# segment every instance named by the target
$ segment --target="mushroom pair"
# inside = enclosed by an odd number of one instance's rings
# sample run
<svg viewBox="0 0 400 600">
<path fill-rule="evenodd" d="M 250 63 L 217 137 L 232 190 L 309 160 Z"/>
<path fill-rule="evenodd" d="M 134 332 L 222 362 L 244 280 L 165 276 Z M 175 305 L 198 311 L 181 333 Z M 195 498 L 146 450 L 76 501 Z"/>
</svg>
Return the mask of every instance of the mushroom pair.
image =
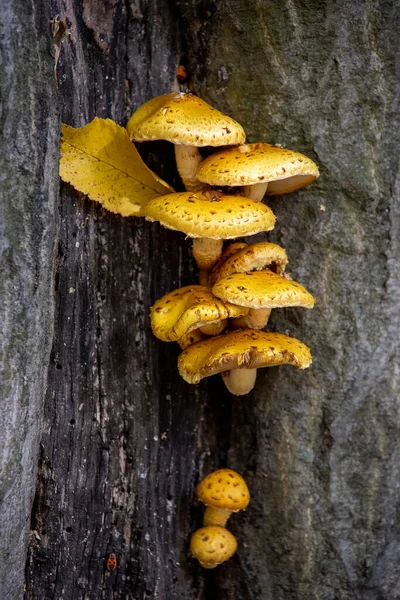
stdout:
<svg viewBox="0 0 400 600">
<path fill-rule="evenodd" d="M 266 192 L 270 195 L 289 193 L 312 182 L 319 175 L 318 168 L 312 160 L 297 152 L 274 145 L 265 143 L 245 144 L 246 135 L 241 125 L 236 121 L 212 107 L 195 95 L 180 92 L 163 95 L 152 99 L 141 106 L 132 116 L 127 125 L 127 130 L 132 141 L 165 140 L 174 144 L 178 171 L 187 191 L 198 191 L 204 188 L 205 184 L 216 186 L 244 187 L 242 194 L 246 197 L 261 200 Z M 220 151 L 203 160 L 198 148 L 208 146 L 217 147 L 234 145 L 238 147 Z"/>
<path fill-rule="evenodd" d="M 285 250 L 278 245 L 268 242 L 261 242 L 250 245 L 236 243 L 227 247 L 210 273 L 209 281 L 214 294 L 221 299 L 249 308 L 249 312 L 246 316 L 231 321 L 230 325 L 234 329 L 246 327 L 258 329 L 263 329 L 267 324 L 272 308 L 291 306 L 302 306 L 310 308 L 314 305 L 314 299 L 304 287 L 290 280 L 284 273 L 288 259 Z"/>
<path fill-rule="evenodd" d="M 195 532 L 191 537 L 190 546 L 191 555 L 198 559 L 202 567 L 210 569 L 215 567 L 229 559 L 235 552 L 237 548 L 236 538 L 225 528 L 227 521 L 232 513 L 247 509 L 250 499 L 250 495 L 246 482 L 238 473 L 230 469 L 220 469 L 206 476 L 197 487 L 197 496 L 206 506 L 203 521 L 204 526 Z"/>
</svg>

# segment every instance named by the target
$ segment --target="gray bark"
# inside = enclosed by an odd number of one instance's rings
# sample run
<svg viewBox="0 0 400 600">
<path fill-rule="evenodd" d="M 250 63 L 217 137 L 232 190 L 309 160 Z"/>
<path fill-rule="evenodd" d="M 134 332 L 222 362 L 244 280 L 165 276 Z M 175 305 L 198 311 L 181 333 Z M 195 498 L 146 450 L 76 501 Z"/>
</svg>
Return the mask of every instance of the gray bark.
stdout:
<svg viewBox="0 0 400 600">
<path fill-rule="evenodd" d="M 176 65 L 183 53 L 194 92 L 242 123 L 250 141 L 271 141 L 302 151 L 320 164 L 321 178 L 303 191 L 270 201 L 279 223 L 268 239 L 281 243 L 288 251 L 290 274 L 313 292 L 317 300 L 314 310 L 290 309 L 272 312 L 271 329 L 292 334 L 311 346 L 315 362 L 304 373 L 285 367 L 261 371 L 254 392 L 243 398 L 231 398 L 217 376 L 192 387 L 180 380 L 176 367 L 178 348 L 153 339 L 147 316 L 152 302 L 170 289 L 195 281 L 195 271 L 188 243 L 182 235 L 145 222 L 108 214 L 66 186 L 62 186 L 60 241 L 56 273 L 56 313 L 36 499 L 32 516 L 32 541 L 27 569 L 27 598 L 155 598 L 299 600 L 320 599 L 363 600 L 400 598 L 399 454 L 398 427 L 400 280 L 398 151 L 400 134 L 398 113 L 400 10 L 397 2 L 244 1 L 164 3 L 154 1 L 106 4 L 70 2 L 73 34 L 63 45 L 58 76 L 63 121 L 79 127 L 98 115 L 124 124 L 132 111 L 147 99 L 172 90 Z M 248 481 L 252 497 L 249 509 L 228 523 L 240 542 L 236 557 L 213 572 L 204 571 L 188 557 L 188 538 L 201 521 L 202 511 L 193 494 L 201 475 L 224 465 L 237 469 Z M 31 413 L 24 404 L 16 421 L 23 424 L 32 417 L 31 464 L 39 428 L 39 411 L 49 331 L 39 321 L 50 309 L 51 260 L 40 272 L 42 301 L 36 301 L 30 328 L 19 340 L 21 361 L 32 369 Z M 173 151 L 166 143 L 143 147 L 148 162 L 173 184 Z M 43 214 L 29 213 L 38 239 L 51 248 L 54 237 L 54 218 L 43 218 L 51 196 L 46 191 Z M 22 246 L 19 268 L 28 282 L 35 259 L 43 245 Z M 20 473 L 13 471 L 29 506 L 33 471 Z M 30 238 L 17 233 L 24 222 L 21 217 L 10 224 L 13 247 Z M 51 168 L 34 180 L 44 190 L 55 176 Z M 109 552 L 117 553 L 117 571 L 105 569 Z M 53 137 L 57 131 L 55 116 L 51 127 L 41 121 L 41 130 Z M 42 105 L 33 104 L 39 111 L 53 106 L 42 90 Z M 28 302 L 29 284 L 18 293 L 18 301 Z M 10 544 L 23 557 L 24 540 Z M 13 437 L 22 449 L 24 426 Z M 53 228 L 45 240 L 40 234 L 50 223 Z M 20 581 L 20 569 L 13 567 L 15 581 Z M 7 281 L 18 275 L 10 268 Z M 33 75 L 28 89 L 36 89 Z M 32 110 L 22 114 L 32 120 Z"/>
<path fill-rule="evenodd" d="M 38 449 L 41 430 L 43 401 L 53 326 L 53 274 L 58 188 L 57 170 L 59 129 L 48 34 L 48 18 L 42 2 L 33 7 L 32 3 L 22 0 L 17 3 L 6 0 L 1 5 L 0 30 L 0 88 L 1 92 L 0 117 L 1 128 L 0 145 L 0 324 L 0 549 L 0 598 L 21 598 L 32 502 L 36 482 Z"/>
</svg>

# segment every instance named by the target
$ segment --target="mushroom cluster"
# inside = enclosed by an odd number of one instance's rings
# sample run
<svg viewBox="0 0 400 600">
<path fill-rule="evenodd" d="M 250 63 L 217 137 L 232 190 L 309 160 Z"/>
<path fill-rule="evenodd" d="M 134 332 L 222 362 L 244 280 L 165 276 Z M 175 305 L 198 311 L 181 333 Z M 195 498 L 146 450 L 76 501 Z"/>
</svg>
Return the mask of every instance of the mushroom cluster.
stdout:
<svg viewBox="0 0 400 600">
<path fill-rule="evenodd" d="M 178 361 L 179 373 L 189 383 L 197 383 L 204 377 L 220 373 L 229 391 L 236 395 L 247 394 L 254 386 L 257 368 L 288 364 L 304 370 L 311 362 L 311 352 L 302 342 L 279 333 L 263 332 L 273 308 L 292 306 L 312 308 L 315 300 L 308 291 L 284 272 L 288 261 L 285 249 L 269 242 L 250 244 L 232 242 L 223 250 L 223 241 L 273 230 L 276 218 L 269 207 L 261 201 L 264 195 L 286 194 L 312 182 L 318 175 L 318 169 L 314 162 L 302 154 L 266 143 L 245 144 L 245 131 L 236 121 L 213 108 L 195 95 L 184 93 L 171 93 L 152 99 L 140 107 L 129 120 L 127 129 L 132 141 L 165 140 L 174 143 L 178 171 L 187 191 L 161 196 L 149 201 L 144 209 L 146 219 L 159 222 L 164 227 L 180 231 L 193 240 L 193 254 L 199 269 L 199 284 L 171 291 L 153 305 L 150 317 L 154 335 L 164 341 L 177 341 L 183 349 Z M 212 154 L 203 160 L 198 147 L 229 146 Z"/>
<path fill-rule="evenodd" d="M 209 569 L 214 568 L 231 557 L 237 549 L 237 540 L 225 527 L 231 513 L 247 509 L 250 499 L 250 494 L 246 482 L 238 473 L 230 469 L 219 469 L 206 476 L 199 484 L 197 488 L 198 499 L 205 504 L 206 508 L 203 519 L 203 526 L 192 535 L 190 543 L 190 552 L 192 556 L 198 559 L 202 567 Z"/>
<path fill-rule="evenodd" d="M 141 106 L 128 121 L 127 130 L 132 141 L 165 140 L 174 144 L 177 168 L 186 190 L 151 199 L 143 209 L 146 220 L 159 222 L 164 227 L 182 232 L 193 240 L 192 250 L 199 270 L 199 282 L 169 292 L 154 303 L 150 315 L 152 330 L 157 339 L 167 342 L 177 342 L 183 350 L 178 359 L 178 371 L 186 382 L 196 385 L 202 378 L 220 373 L 227 388 L 234 395 L 246 395 L 254 387 L 258 368 L 288 364 L 300 369 L 308 368 L 312 359 L 310 349 L 302 342 L 287 335 L 264 330 L 272 309 L 286 307 L 313 308 L 314 298 L 300 283 L 293 281 L 285 271 L 288 260 L 285 249 L 268 241 L 250 244 L 235 239 L 273 230 L 276 216 L 263 201 L 264 196 L 286 194 L 312 182 L 319 176 L 317 165 L 303 154 L 264 142 L 245 144 L 245 131 L 238 122 L 215 109 L 199 98 L 190 93 L 171 93 L 153 99 Z M 236 550 L 236 539 L 224 528 L 230 513 L 246 507 L 249 500 L 247 485 L 237 473 L 226 468 L 207 476 L 198 487 L 199 498 L 207 505 L 203 527 L 193 534 L 190 546 L 191 552 L 204 568 L 212 568 L 229 558 Z M 217 147 L 217 151 L 203 159 L 199 149 L 206 146 Z M 224 241 L 230 241 L 224 249 Z"/>
</svg>

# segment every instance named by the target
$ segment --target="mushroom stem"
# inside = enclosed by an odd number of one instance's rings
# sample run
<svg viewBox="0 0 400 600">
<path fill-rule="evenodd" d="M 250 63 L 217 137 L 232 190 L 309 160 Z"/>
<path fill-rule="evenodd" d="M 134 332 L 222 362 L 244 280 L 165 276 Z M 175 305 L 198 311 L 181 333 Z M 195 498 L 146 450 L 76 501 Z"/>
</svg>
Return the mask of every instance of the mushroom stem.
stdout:
<svg viewBox="0 0 400 600">
<path fill-rule="evenodd" d="M 197 169 L 202 160 L 202 157 L 197 147 L 193 146 L 181 145 L 175 144 L 175 154 L 178 172 L 187 191 L 199 191 L 205 187 L 205 184 L 199 181 L 196 176 Z"/>
<path fill-rule="evenodd" d="M 198 266 L 200 270 L 210 270 L 218 259 L 222 252 L 223 241 L 221 239 L 201 238 L 193 238 L 193 254 Z"/>
<path fill-rule="evenodd" d="M 203 286 L 208 287 L 210 286 L 210 271 L 205 269 L 200 269 L 198 274 L 199 284 Z"/>
<path fill-rule="evenodd" d="M 222 375 L 225 385 L 230 392 L 234 395 L 244 395 L 250 392 L 253 388 L 255 384 L 257 373 L 257 369 L 243 369 L 233 369 L 227 372 L 222 373 Z"/>
<path fill-rule="evenodd" d="M 204 526 L 214 525 L 218 525 L 224 527 L 225 527 L 226 523 L 233 511 L 225 509 L 218 508 L 210 506 L 207 506 L 203 517 L 203 522 Z"/>
<path fill-rule="evenodd" d="M 258 329 L 263 329 L 267 325 L 271 312 L 272 308 L 263 308 L 259 309 L 250 309 L 249 313 L 245 316 L 232 319 L 230 323 L 233 329 L 241 329 L 245 328 Z"/>
<path fill-rule="evenodd" d="M 265 194 L 268 187 L 268 183 L 259 183 L 257 184 L 249 185 L 243 187 L 243 191 L 242 193 L 244 197 L 257 201 L 261 201 Z"/>
</svg>

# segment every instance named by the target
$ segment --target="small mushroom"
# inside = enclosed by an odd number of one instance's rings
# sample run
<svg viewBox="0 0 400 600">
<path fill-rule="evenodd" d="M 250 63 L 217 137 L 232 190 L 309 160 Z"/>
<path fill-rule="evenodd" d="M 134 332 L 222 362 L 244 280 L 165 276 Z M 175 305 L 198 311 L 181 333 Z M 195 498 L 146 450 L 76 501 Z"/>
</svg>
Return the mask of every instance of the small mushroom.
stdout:
<svg viewBox="0 0 400 600">
<path fill-rule="evenodd" d="M 196 179 L 196 171 L 202 159 L 198 147 L 211 146 L 223 146 L 243 143 L 245 139 L 245 132 L 239 123 L 212 107 L 204 101 L 193 94 L 181 93 L 170 93 L 151 99 L 140 107 L 131 117 L 127 125 L 127 131 L 132 141 L 140 142 L 150 140 L 166 140 L 175 144 L 175 153 L 178 171 L 187 190 L 194 191 L 204 188 L 203 184 Z"/>
<path fill-rule="evenodd" d="M 210 278 L 214 270 L 218 271 L 227 260 L 234 254 L 240 250 L 247 248 L 248 244 L 244 242 L 234 242 L 226 246 L 222 252 L 219 258 L 216 262 L 213 267 L 212 272 L 210 272 Z"/>
<path fill-rule="evenodd" d="M 226 248 L 217 264 L 215 264 L 210 274 L 210 283 L 213 285 L 218 281 L 236 273 L 246 273 L 268 269 L 281 276 L 284 274 L 288 260 L 287 253 L 280 245 L 265 241 L 252 244 L 239 243 L 231 244 Z"/>
<path fill-rule="evenodd" d="M 214 267 L 209 278 L 211 285 L 236 273 L 247 273 L 255 271 L 268 269 L 282 276 L 288 261 L 286 251 L 281 247 L 276 244 L 268 242 L 261 242 L 253 244 L 246 245 L 234 252 L 223 261 L 219 261 Z M 270 307 L 256 309 L 250 308 L 248 315 L 232 320 L 230 324 L 234 329 L 250 327 L 249 328 L 263 329 L 267 324 L 271 311 Z"/>
<path fill-rule="evenodd" d="M 292 307 L 297 306 L 311 309 L 314 305 L 315 299 L 304 287 L 297 282 L 278 275 L 268 270 L 255 271 L 248 273 L 236 273 L 217 280 L 212 289 L 214 295 L 226 302 L 248 307 L 251 311 L 246 321 L 247 325 L 251 324 L 251 327 L 261 329 L 265 326 L 272 308 Z M 243 325 L 243 320 L 239 325 Z"/>
<path fill-rule="evenodd" d="M 237 550 L 237 542 L 235 537 L 226 529 L 220 526 L 208 526 L 198 529 L 192 536 L 190 542 L 190 552 L 193 557 L 197 559 L 202 567 L 207 569 L 211 569 L 230 559 Z"/>
<path fill-rule="evenodd" d="M 246 483 L 242 477 L 236 472 L 230 469 L 220 469 L 207 475 L 199 484 L 197 488 L 197 495 L 200 501 L 204 503 L 207 507 L 204 514 L 203 523 L 205 526 L 210 525 L 218 525 L 225 527 L 227 521 L 232 513 L 247 509 L 250 499 L 250 494 Z"/>
<path fill-rule="evenodd" d="M 215 186 L 244 186 L 243 195 L 256 200 L 261 200 L 266 193 L 270 195 L 285 194 L 296 190 L 310 183 L 319 176 L 318 167 L 313 161 L 304 155 L 291 150 L 265 143 L 256 143 L 254 144 L 244 144 L 237 147 L 216 152 L 204 160 L 200 165 L 197 172 L 197 178 L 204 183 Z"/>
<path fill-rule="evenodd" d="M 247 308 L 221 301 L 213 295 L 210 288 L 197 285 L 180 288 L 169 293 L 157 300 L 151 309 L 150 315 L 152 331 L 157 338 L 163 341 L 177 341 L 193 331 L 208 325 L 221 323 L 225 326 L 228 318 L 247 314 Z M 220 333 L 217 328 L 216 333 Z"/>
<path fill-rule="evenodd" d="M 193 252 L 200 270 L 209 270 L 218 259 L 222 249 L 222 240 L 251 235 L 273 229 L 275 222 L 275 216 L 267 206 L 245 198 L 236 196 L 223 195 L 216 193 L 211 197 L 208 193 L 196 192 L 182 192 L 158 197 L 149 201 L 144 210 L 144 215 L 147 220 L 160 222 L 163 226 L 171 229 L 181 231 L 190 237 L 194 238 Z"/>
<path fill-rule="evenodd" d="M 284 334 L 247 329 L 246 330 L 230 332 L 193 344 L 181 353 L 178 358 L 178 369 L 184 380 L 192 384 L 198 384 L 201 379 L 222 372 L 225 385 L 233 395 L 245 395 L 254 387 L 258 368 L 290 364 L 300 369 L 306 369 L 312 362 L 310 349 L 300 341 Z"/>
</svg>

